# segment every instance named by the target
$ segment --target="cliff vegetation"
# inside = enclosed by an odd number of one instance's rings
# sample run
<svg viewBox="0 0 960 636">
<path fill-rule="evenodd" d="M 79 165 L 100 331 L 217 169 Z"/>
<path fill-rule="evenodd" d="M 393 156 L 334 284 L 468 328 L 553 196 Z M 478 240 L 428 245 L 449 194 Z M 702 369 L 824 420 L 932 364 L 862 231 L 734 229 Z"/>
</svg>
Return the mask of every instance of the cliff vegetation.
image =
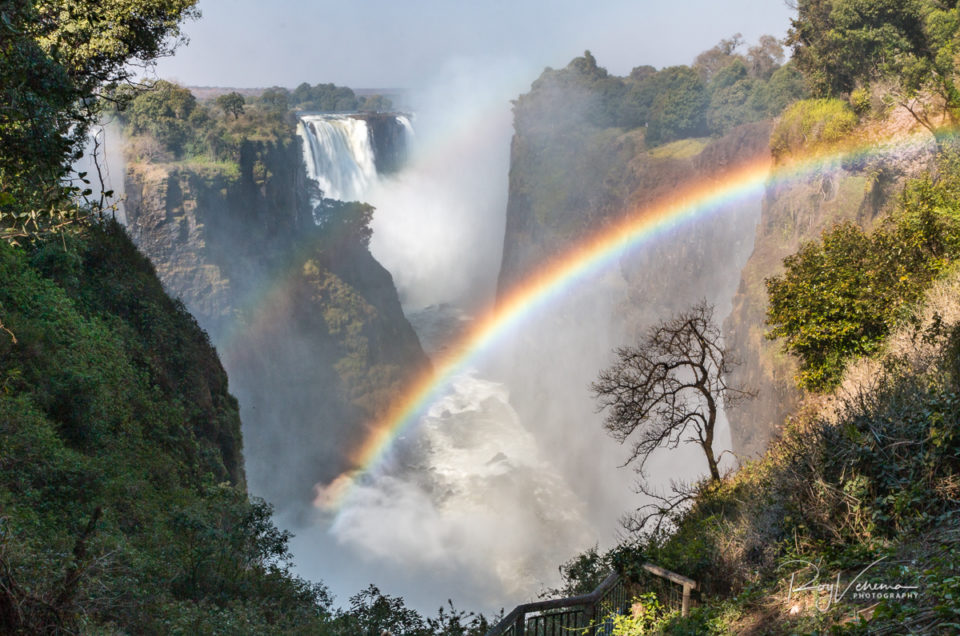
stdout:
<svg viewBox="0 0 960 636">
<path fill-rule="evenodd" d="M 691 505 L 666 511 L 661 524 L 647 527 L 607 553 L 588 551 L 564 565 L 568 592 L 584 591 L 611 567 L 640 582 L 647 579 L 641 564 L 652 562 L 696 579 L 701 585 L 701 603 L 683 618 L 651 594 L 638 599 L 632 615 L 618 620 L 614 634 L 951 633 L 960 628 L 958 552 L 958 376 L 960 317 L 957 228 L 960 206 L 954 126 L 958 8 L 939 2 L 808 1 L 802 2 L 790 36 L 796 65 L 814 97 L 788 106 L 774 123 L 770 143 L 777 162 L 871 143 L 874 151 L 833 157 L 811 175 L 768 186 L 753 254 L 747 264 L 727 327 L 727 343 L 748 361 L 733 381 L 752 385 L 765 397 L 765 405 L 741 413 L 739 445 L 758 455 L 718 482 L 701 481 Z"/>
</svg>

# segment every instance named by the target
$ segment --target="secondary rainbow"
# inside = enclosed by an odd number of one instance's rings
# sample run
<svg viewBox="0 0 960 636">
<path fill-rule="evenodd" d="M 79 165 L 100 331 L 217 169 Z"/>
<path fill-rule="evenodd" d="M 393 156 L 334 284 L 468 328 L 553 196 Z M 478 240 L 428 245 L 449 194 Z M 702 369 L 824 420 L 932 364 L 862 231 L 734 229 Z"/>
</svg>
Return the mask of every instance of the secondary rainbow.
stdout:
<svg viewBox="0 0 960 636">
<path fill-rule="evenodd" d="M 317 505 L 334 512 L 341 507 L 357 475 L 375 467 L 397 436 L 416 421 L 447 389 L 451 380 L 500 337 L 565 290 L 616 261 L 627 251 L 674 227 L 722 209 L 726 205 L 762 191 L 765 187 L 805 177 L 828 164 L 883 155 L 912 144 L 930 144 L 930 135 L 916 134 L 882 142 L 876 140 L 842 148 L 777 165 L 767 158 L 752 161 L 711 177 L 708 183 L 696 183 L 655 203 L 626 215 L 623 220 L 593 237 L 589 237 L 539 269 L 516 286 L 466 334 L 448 349 L 448 355 L 434 363 L 433 371 L 414 380 L 388 411 L 373 427 L 365 442 L 350 455 L 358 469 L 341 476 L 319 491 Z"/>
</svg>

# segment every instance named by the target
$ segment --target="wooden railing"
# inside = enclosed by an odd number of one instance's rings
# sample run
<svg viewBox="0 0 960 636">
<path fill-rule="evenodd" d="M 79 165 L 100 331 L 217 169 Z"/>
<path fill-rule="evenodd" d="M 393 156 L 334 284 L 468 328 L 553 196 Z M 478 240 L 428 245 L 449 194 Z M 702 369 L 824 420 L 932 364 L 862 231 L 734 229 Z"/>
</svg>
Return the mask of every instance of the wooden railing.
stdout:
<svg viewBox="0 0 960 636">
<path fill-rule="evenodd" d="M 629 612 L 633 595 L 627 581 L 613 572 L 591 593 L 578 596 L 534 602 L 517 606 L 484 636 L 608 636 L 612 631 L 612 616 Z M 682 587 L 681 614 L 686 617 L 691 603 L 692 592 L 698 588 L 696 581 L 648 563 L 643 566 L 648 572 Z"/>
</svg>

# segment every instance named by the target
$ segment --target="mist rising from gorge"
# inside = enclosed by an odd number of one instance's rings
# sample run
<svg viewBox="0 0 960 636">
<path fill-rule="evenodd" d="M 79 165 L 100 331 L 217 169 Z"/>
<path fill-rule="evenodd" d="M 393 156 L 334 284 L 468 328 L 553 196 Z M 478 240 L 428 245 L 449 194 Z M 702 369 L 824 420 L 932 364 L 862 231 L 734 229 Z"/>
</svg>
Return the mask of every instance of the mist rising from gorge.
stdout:
<svg viewBox="0 0 960 636">
<path fill-rule="evenodd" d="M 617 265 L 567 289 L 549 305 L 526 316 L 514 330 L 502 334 L 394 444 L 387 458 L 357 479 L 342 509 L 289 521 L 298 537 L 292 542 L 301 574 L 325 580 L 342 599 L 372 580 L 389 594 L 402 595 L 413 606 L 430 611 L 440 598 L 452 597 L 465 607 L 487 611 L 534 598 L 539 591 L 558 584 L 557 565 L 595 544 L 609 548 L 618 537 L 621 517 L 642 503 L 634 492 L 634 471 L 621 467 L 629 452 L 605 435 L 588 384 L 611 362 L 613 348 L 633 341 L 642 328 L 705 297 L 717 305 L 718 321 L 727 314 L 741 267 L 749 253 L 760 201 L 756 198 L 710 215 L 699 228 L 690 223 L 641 245 Z M 509 99 L 524 90 L 490 70 L 451 73 L 432 89 L 412 97 L 415 132 L 408 165 L 397 174 L 378 178 L 363 197 L 376 205 L 371 252 L 392 273 L 407 314 L 424 343 L 430 344 L 434 331 L 446 331 L 446 339 L 470 327 L 472 318 L 492 305 L 500 270 L 505 228 L 511 123 Z M 648 477 L 661 487 L 671 479 L 694 480 L 706 470 L 700 449 L 688 446 L 653 456 Z M 738 239 L 705 252 L 719 255 L 723 263 L 693 263 L 670 272 L 661 268 L 665 254 L 697 251 L 700 242 L 733 236 Z M 581 126 L 591 105 L 579 94 L 555 93 L 566 126 Z M 717 435 L 718 453 L 731 447 L 724 420 Z M 464 88 L 479 85 L 507 87 L 478 97 Z M 637 288 L 637 270 L 656 272 L 643 283 L 650 288 Z"/>
</svg>

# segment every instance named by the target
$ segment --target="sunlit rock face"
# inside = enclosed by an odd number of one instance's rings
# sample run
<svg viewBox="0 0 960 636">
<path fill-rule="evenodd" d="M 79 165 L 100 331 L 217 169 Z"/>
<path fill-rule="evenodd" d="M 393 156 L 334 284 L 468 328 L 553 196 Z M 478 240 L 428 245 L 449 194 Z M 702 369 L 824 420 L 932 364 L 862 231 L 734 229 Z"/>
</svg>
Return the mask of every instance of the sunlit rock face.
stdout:
<svg viewBox="0 0 960 636">
<path fill-rule="evenodd" d="M 781 343 L 764 338 L 767 301 L 764 280 L 783 272 L 782 259 L 797 251 L 804 242 L 818 239 L 824 231 L 841 222 L 853 222 L 867 230 L 893 206 L 905 180 L 928 173 L 937 147 L 931 135 L 929 141 L 878 149 L 874 157 L 856 160 L 839 160 L 826 164 L 814 174 L 768 187 L 765 193 L 761 217 L 757 226 L 754 250 L 744 267 L 731 312 L 724 325 L 725 338 L 733 354 L 744 363 L 730 373 L 731 381 L 751 388 L 758 394 L 755 399 L 741 403 L 731 415 L 734 448 L 741 457 L 753 457 L 763 452 L 772 437 L 799 403 L 800 395 L 795 383 L 796 361 L 780 351 Z M 890 126 L 917 125 L 902 111 L 890 117 Z"/>
</svg>

